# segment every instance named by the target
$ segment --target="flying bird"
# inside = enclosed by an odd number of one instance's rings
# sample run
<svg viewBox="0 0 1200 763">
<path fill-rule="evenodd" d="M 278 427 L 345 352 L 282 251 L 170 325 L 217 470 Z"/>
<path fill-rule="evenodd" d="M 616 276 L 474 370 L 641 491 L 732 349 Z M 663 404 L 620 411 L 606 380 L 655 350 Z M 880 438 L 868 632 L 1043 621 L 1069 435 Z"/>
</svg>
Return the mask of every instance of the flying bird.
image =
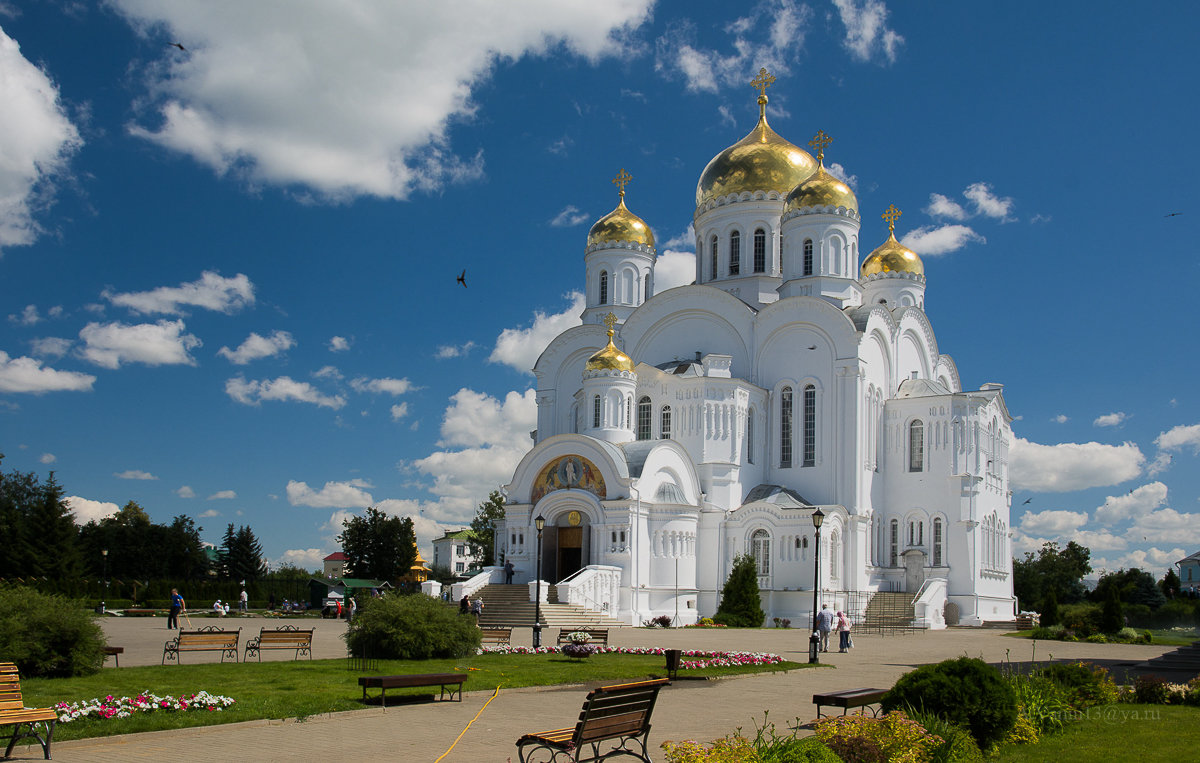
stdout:
<svg viewBox="0 0 1200 763">
<path fill-rule="evenodd" d="M 187 49 L 181 44 L 177 42 L 173 42 L 168 45 L 178 48 L 180 51 L 187 52 Z"/>
<path fill-rule="evenodd" d="M 809 350 L 813 350 L 817 349 L 817 347 L 816 345 L 812 345 L 807 348 Z"/>
<path fill-rule="evenodd" d="M 461 284 L 465 289 L 467 286 L 465 280 L 465 274 L 466 272 L 464 268 L 461 274 L 457 278 L 457 283 Z"/>
<path fill-rule="evenodd" d="M 1032 502 L 1032 498 L 1029 498 L 1025 500 L 1022 505 L 1026 505 Z"/>
<path fill-rule="evenodd" d="M 1163 216 L 1165 217 L 1169 217 L 1178 216 L 1182 214 L 1183 213 L 1177 212 L 1173 212 L 1175 213 L 1169 213 Z"/>
</svg>

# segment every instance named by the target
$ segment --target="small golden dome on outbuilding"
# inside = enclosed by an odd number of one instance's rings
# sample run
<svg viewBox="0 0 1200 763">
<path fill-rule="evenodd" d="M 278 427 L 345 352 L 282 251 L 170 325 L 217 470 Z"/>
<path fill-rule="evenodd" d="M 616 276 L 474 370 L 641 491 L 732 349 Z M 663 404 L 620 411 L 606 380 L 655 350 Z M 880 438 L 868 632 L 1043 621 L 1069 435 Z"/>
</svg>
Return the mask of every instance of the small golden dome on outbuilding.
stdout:
<svg viewBox="0 0 1200 763">
<path fill-rule="evenodd" d="M 599 371 L 604 370 L 634 372 L 634 364 L 631 358 L 616 347 L 613 342 L 614 328 L 616 321 L 615 315 L 610 312 L 604 321 L 608 327 L 608 342 L 606 346 L 590 357 L 585 366 L 585 371 Z"/>
<path fill-rule="evenodd" d="M 655 238 L 648 225 L 626 207 L 624 202 L 625 186 L 632 178 L 623 168 L 613 182 L 619 186 L 619 202 L 616 208 L 593 225 L 588 234 L 587 246 L 608 243 L 631 243 L 644 245 L 652 249 L 655 247 Z"/>
<path fill-rule="evenodd" d="M 865 278 L 869 276 L 887 272 L 906 273 L 923 276 L 924 272 L 923 263 L 917 254 L 900 243 L 894 235 L 894 223 L 901 213 L 892 204 L 882 217 L 889 221 L 890 233 L 888 240 L 872 252 L 864 261 L 861 267 L 861 277 Z"/>
</svg>

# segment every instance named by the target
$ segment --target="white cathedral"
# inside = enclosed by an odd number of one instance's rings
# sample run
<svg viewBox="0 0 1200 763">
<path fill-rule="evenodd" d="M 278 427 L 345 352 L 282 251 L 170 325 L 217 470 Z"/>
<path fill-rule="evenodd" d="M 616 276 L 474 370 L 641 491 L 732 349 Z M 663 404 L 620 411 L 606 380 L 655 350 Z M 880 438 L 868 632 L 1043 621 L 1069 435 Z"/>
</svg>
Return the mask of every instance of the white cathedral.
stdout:
<svg viewBox="0 0 1200 763">
<path fill-rule="evenodd" d="M 941 352 L 924 308 L 927 282 L 922 259 L 895 238 L 895 207 L 883 214 L 893 233 L 860 262 L 861 211 L 854 192 L 824 167 L 825 134 L 811 141 L 817 158 L 779 136 L 766 122 L 766 88 L 773 79 L 763 69 L 757 79 L 759 118 L 751 133 L 710 160 L 696 185 L 696 278 L 691 285 L 655 292 L 656 239 L 647 224 L 625 206 L 625 170 L 618 175 L 619 204 L 590 228 L 585 248 L 586 298 L 583 322 L 554 338 L 535 364 L 538 414 L 534 442 L 507 486 L 506 520 L 495 529 L 498 558 L 511 560 L 526 582 L 536 575 L 540 517 L 541 583 L 558 584 L 559 600 L 582 604 L 635 625 L 664 614 L 685 624 L 715 613 L 735 555 L 754 556 L 766 619 L 787 618 L 804 627 L 816 597 L 859 618 L 874 592 L 908 592 L 919 623 L 932 628 L 1014 618 L 1009 538 L 1011 419 L 998 383 L 964 392 L 953 359 Z M 813 517 L 818 509 L 824 515 L 818 536 Z"/>
</svg>

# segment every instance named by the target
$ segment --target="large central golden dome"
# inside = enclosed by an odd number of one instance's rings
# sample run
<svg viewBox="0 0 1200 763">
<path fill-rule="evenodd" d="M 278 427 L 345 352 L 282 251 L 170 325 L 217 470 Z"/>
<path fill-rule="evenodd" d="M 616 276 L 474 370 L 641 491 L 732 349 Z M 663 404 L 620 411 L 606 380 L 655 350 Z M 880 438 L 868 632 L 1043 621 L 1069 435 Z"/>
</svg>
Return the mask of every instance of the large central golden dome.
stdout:
<svg viewBox="0 0 1200 763">
<path fill-rule="evenodd" d="M 726 149 L 710 161 L 702 174 L 697 187 L 696 202 L 699 207 L 714 199 L 745 191 L 774 191 L 785 196 L 815 171 L 817 163 L 809 153 L 782 138 L 769 127 L 765 116 L 766 96 L 760 95 L 758 101 L 761 109 L 757 125 L 745 138 Z"/>
</svg>

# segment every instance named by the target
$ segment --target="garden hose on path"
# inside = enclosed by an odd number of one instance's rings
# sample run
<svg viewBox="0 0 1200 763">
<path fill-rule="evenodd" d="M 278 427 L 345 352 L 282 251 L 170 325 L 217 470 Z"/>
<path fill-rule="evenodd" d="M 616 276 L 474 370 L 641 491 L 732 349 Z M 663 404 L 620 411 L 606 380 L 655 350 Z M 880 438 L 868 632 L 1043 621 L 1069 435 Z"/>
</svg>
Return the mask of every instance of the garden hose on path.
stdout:
<svg viewBox="0 0 1200 763">
<path fill-rule="evenodd" d="M 502 686 L 498 685 L 492 696 L 484 704 L 472 719 L 462 731 L 447 750 L 440 756 L 436 759 L 434 763 L 440 763 L 454 748 L 457 743 L 482 713 L 487 706 L 498 694 L 501 687 Z"/>
</svg>

